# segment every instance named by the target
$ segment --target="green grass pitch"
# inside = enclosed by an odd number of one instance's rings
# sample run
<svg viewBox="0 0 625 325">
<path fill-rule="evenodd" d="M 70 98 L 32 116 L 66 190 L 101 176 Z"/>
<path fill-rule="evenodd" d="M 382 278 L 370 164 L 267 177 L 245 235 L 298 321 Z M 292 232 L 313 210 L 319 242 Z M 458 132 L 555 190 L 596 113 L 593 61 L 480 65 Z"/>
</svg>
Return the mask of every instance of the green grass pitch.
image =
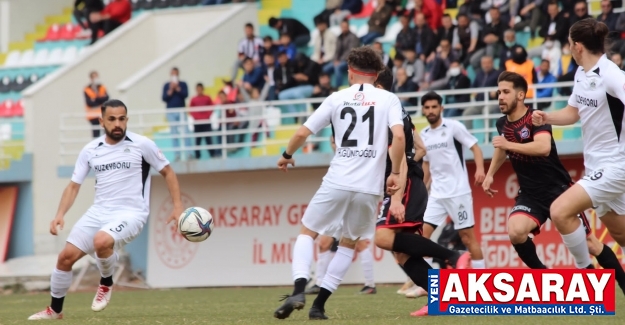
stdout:
<svg viewBox="0 0 625 325">
<path fill-rule="evenodd" d="M 307 296 L 306 307 L 300 311 L 296 311 L 286 320 L 273 319 L 273 311 L 280 305 L 279 296 L 290 293 L 291 289 L 284 288 L 235 288 L 114 291 L 110 305 L 103 311 L 96 313 L 89 309 L 95 292 L 71 293 L 65 299 L 64 320 L 51 322 L 55 324 L 284 324 L 292 324 L 318 322 L 308 320 L 308 310 L 315 296 Z M 426 303 L 426 298 L 408 299 L 395 293 L 399 286 L 378 286 L 378 293 L 374 295 L 356 295 L 360 287 L 350 286 L 343 286 L 328 300 L 326 313 L 330 319 L 322 324 L 443 324 L 466 325 L 509 324 L 572 325 L 625 324 L 625 298 L 617 287 L 617 301 L 616 316 L 431 316 L 418 318 L 412 317 L 408 314 Z M 0 324 L 32 324 L 34 321 L 27 321 L 28 316 L 39 311 L 49 304 L 49 296 L 46 292 L 35 294 L 19 294 L 0 296 Z M 45 324 L 51 321 L 41 321 Z"/>
</svg>

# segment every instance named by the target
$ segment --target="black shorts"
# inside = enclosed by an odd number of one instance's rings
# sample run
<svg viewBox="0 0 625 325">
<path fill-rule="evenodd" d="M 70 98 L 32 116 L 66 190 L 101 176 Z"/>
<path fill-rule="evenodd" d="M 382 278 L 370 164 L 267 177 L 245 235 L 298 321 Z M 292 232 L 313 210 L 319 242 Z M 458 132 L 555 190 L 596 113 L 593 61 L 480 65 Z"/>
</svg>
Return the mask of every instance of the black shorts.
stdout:
<svg viewBox="0 0 625 325">
<path fill-rule="evenodd" d="M 565 185 L 542 195 L 538 199 L 538 195 L 531 196 L 520 191 L 516 199 L 515 204 L 510 213 L 509 217 L 520 215 L 525 216 L 533 220 L 538 226 L 531 232 L 535 235 L 539 235 L 541 226 L 550 218 L 550 206 L 559 196 L 567 190 L 570 186 Z M 578 216 L 585 228 L 587 237 L 591 232 L 590 225 L 586 216 L 582 211 Z"/>
<path fill-rule="evenodd" d="M 414 233 L 418 231 L 421 232 L 421 228 L 423 223 L 423 218 L 427 205 L 428 193 L 422 179 L 416 176 L 410 176 L 407 181 L 402 202 L 405 208 L 405 221 L 399 224 L 390 213 L 390 197 L 386 193 L 382 204 L 380 214 L 376 223 L 376 228 L 401 228 L 405 231 Z"/>
</svg>

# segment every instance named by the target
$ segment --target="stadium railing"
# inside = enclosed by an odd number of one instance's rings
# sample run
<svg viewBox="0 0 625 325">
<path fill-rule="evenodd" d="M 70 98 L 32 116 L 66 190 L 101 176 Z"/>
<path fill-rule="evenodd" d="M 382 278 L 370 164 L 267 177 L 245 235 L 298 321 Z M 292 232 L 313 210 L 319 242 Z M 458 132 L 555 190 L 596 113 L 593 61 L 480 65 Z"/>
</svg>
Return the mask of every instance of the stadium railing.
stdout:
<svg viewBox="0 0 625 325">
<path fill-rule="evenodd" d="M 313 110 L 310 104 L 321 103 L 324 98 L 310 98 L 301 100 L 253 102 L 203 107 L 190 107 L 175 109 L 158 108 L 143 110 L 130 107 L 129 112 L 128 130 L 151 137 L 167 156 L 180 155 L 181 160 L 185 160 L 194 150 L 206 151 L 212 149 L 221 151 L 221 157 L 211 159 L 222 159 L 234 157 L 251 157 L 249 149 L 256 148 L 256 156 L 280 154 L 275 150 L 267 150 L 271 146 L 280 148 L 279 153 L 287 144 L 290 137 L 302 123 L 295 123 L 296 118 L 304 119 L 312 114 Z M 92 128 L 81 113 L 65 113 L 60 116 L 60 165 L 73 165 L 81 149 L 90 141 Z M 478 138 L 480 144 L 489 144 L 492 135 L 496 135 L 495 121 L 502 114 L 493 114 L 487 109 L 478 115 L 450 117 L 463 122 L 471 120 L 473 127 L 468 129 Z M 445 99 L 451 95 L 483 93 L 486 100 L 476 101 L 472 98 L 471 102 L 443 104 L 445 111 L 456 108 L 463 110 L 470 107 L 486 107 L 498 106 L 498 100 L 488 100 L 488 94 L 498 89 L 493 87 L 436 91 Z M 554 88 L 554 96 L 546 98 L 536 98 L 526 99 L 525 103 L 536 108 L 539 103 L 550 103 L 545 112 L 564 108 L 570 96 L 558 95 L 558 89 L 572 87 L 572 82 L 549 84 L 536 84 L 533 89 Z M 331 153 L 329 142 L 331 131 L 329 127 L 308 138 L 307 149 L 300 152 L 318 151 Z M 555 140 L 579 140 L 582 134 L 576 131 L 562 138 L 562 130 L 579 130 L 579 122 L 575 125 L 559 127 L 554 125 L 554 136 Z M 421 114 L 420 102 L 418 106 L 405 106 L 412 117 L 418 131 L 428 124 Z M 210 110 L 214 112 L 210 120 L 194 121 L 188 116 L 190 112 Z M 211 123 L 214 131 L 194 134 L 192 127 L 193 123 L 204 124 Z M 245 129 L 228 130 L 224 127 L 216 130 L 216 126 L 234 122 L 249 123 Z M 224 112 L 228 109 L 247 109 L 247 116 L 226 118 Z M 206 137 L 212 135 L 214 144 L 210 145 L 203 144 L 198 146 L 194 145 L 196 137 Z M 291 104 L 304 104 L 307 110 L 298 112 L 287 112 L 284 107 Z M 399 98 L 420 98 L 426 91 L 397 94 Z M 166 121 L 165 114 L 178 113 L 182 122 L 171 123 Z M 186 127 L 186 133 L 170 134 L 168 126 Z M 237 135 L 244 138 L 242 142 L 227 143 L 227 137 Z M 171 147 L 172 139 L 179 139 L 180 148 Z M 233 155 L 231 151 L 238 151 L 244 149 L 245 154 Z M 189 138 L 193 145 L 188 146 L 183 139 Z M 215 138 L 221 138 L 221 142 L 215 144 Z"/>
</svg>

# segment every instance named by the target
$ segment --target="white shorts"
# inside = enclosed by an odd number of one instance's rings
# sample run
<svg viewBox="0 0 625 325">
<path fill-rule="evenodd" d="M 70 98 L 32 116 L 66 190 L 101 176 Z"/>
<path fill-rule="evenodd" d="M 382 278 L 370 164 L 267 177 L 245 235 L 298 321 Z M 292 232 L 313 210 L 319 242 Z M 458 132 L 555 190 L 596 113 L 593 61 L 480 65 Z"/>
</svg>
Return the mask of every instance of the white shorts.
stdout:
<svg viewBox="0 0 625 325">
<path fill-rule="evenodd" d="M 139 235 L 143 228 L 144 224 L 143 218 L 137 217 L 135 212 L 116 212 L 115 215 L 97 215 L 92 211 L 87 211 L 78 221 L 73 227 L 66 241 L 77 247 L 86 254 L 94 256 L 94 237 L 98 231 L 104 231 L 113 237 L 115 241 L 114 250 L 118 251 L 125 245 L 130 242 Z"/>
<path fill-rule="evenodd" d="M 457 197 L 449 198 L 439 198 L 429 197 L 424 217 L 424 222 L 436 226 L 442 225 L 445 221 L 448 215 L 449 215 L 454 223 L 454 229 L 458 230 L 473 227 L 475 223 L 474 216 L 472 194 L 468 193 Z"/>
<path fill-rule="evenodd" d="M 322 185 L 313 197 L 307 207 L 302 220 L 302 224 L 307 228 L 322 235 L 342 237 L 353 240 L 362 238 L 375 229 L 376 212 L 380 196 L 330 188 L 326 186 Z"/>
<path fill-rule="evenodd" d="M 341 220 L 340 222 L 336 224 L 331 226 L 321 234 L 323 235 L 330 236 L 338 240 L 340 240 L 342 233 L 343 225 L 343 221 Z M 375 232 L 375 223 L 373 223 L 368 231 L 362 236 L 361 236 L 360 240 L 372 240 L 374 236 Z M 327 234 L 331 234 L 332 235 L 327 235 Z"/>
<path fill-rule="evenodd" d="M 598 216 L 601 217 L 607 213 L 612 211 L 619 215 L 625 215 L 625 169 L 621 168 L 608 166 L 597 170 L 588 174 L 576 183 L 582 186 L 592 200 L 593 208 Z"/>
</svg>

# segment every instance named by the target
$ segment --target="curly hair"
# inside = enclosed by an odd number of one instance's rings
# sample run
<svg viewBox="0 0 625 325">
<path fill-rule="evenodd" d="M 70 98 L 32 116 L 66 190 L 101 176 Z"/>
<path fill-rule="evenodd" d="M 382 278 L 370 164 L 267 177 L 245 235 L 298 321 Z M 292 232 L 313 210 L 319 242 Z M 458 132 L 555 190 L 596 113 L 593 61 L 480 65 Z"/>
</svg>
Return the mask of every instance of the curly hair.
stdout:
<svg viewBox="0 0 625 325">
<path fill-rule="evenodd" d="M 364 46 L 362 47 L 355 48 L 350 51 L 347 60 L 348 66 L 356 70 L 367 73 L 377 73 L 383 70 L 385 66 L 382 62 L 380 55 L 370 46 Z"/>
</svg>

